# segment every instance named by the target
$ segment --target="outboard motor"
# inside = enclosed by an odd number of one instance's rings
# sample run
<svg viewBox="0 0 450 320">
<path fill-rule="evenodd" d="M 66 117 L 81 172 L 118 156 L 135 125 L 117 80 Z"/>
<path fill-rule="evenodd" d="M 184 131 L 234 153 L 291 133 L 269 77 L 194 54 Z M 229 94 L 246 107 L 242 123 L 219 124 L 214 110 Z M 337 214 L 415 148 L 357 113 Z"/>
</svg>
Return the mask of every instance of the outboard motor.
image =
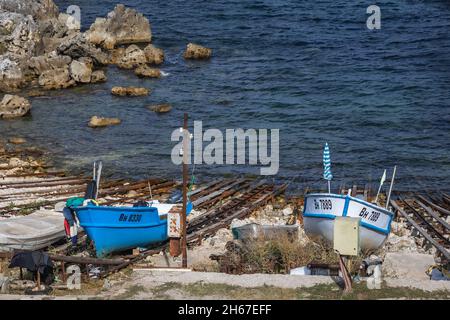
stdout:
<svg viewBox="0 0 450 320">
<path fill-rule="evenodd" d="M 183 196 L 181 190 L 176 190 L 172 192 L 172 193 L 169 197 L 168 202 L 173 204 L 177 203 L 181 203 L 182 202 L 182 198 Z"/>
<path fill-rule="evenodd" d="M 84 198 L 87 199 L 96 199 L 97 197 L 97 184 L 96 180 L 91 180 L 87 185 L 87 187 Z"/>
</svg>

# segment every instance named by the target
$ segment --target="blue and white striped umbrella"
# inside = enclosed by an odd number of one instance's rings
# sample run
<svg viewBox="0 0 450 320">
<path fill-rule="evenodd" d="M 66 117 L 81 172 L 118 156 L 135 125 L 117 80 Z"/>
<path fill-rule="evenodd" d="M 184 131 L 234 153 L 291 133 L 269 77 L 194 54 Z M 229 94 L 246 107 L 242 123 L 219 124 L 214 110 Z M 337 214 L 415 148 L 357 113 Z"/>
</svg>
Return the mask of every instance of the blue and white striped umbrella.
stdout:
<svg viewBox="0 0 450 320">
<path fill-rule="evenodd" d="M 324 173 L 323 175 L 324 179 L 328 180 L 330 181 L 333 177 L 331 171 L 331 163 L 330 152 L 329 148 L 328 143 L 326 143 L 324 149 L 323 155 Z"/>
</svg>

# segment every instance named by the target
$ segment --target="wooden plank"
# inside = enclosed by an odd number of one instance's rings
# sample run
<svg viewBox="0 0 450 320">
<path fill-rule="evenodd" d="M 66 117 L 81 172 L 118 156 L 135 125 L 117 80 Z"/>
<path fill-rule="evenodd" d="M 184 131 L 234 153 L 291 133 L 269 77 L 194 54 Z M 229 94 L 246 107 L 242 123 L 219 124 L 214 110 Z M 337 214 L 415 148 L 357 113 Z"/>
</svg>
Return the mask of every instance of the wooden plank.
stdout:
<svg viewBox="0 0 450 320">
<path fill-rule="evenodd" d="M 420 206 L 424 209 L 424 210 L 441 224 L 448 230 L 450 230 L 450 225 L 438 215 L 430 208 L 428 207 L 419 200 L 417 199 L 413 200 Z"/>
<path fill-rule="evenodd" d="M 421 195 L 417 195 L 418 199 L 419 198 L 426 203 L 435 209 L 439 211 L 444 214 L 449 215 L 450 215 L 450 211 L 443 208 L 433 203 Z"/>
<path fill-rule="evenodd" d="M 408 222 L 434 246 L 438 249 L 438 251 L 442 253 L 447 260 L 448 261 L 450 261 L 450 254 L 448 250 L 436 241 L 423 229 L 412 219 L 402 210 L 396 202 L 395 200 L 390 200 L 390 204 L 404 217 L 406 218 Z"/>
</svg>

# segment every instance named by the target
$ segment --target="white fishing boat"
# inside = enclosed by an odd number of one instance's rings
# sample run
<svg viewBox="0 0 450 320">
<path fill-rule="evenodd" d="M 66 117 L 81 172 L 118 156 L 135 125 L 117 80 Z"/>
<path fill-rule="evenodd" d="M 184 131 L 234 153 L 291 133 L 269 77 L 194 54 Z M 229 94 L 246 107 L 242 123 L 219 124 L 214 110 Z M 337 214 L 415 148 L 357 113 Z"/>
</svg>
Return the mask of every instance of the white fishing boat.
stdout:
<svg viewBox="0 0 450 320">
<path fill-rule="evenodd" d="M 309 235 L 322 237 L 330 242 L 334 241 L 334 224 L 336 217 L 351 217 L 360 219 L 359 238 L 359 246 L 362 251 L 373 251 L 381 247 L 388 236 L 390 232 L 391 224 L 394 214 L 386 209 L 379 206 L 377 200 L 386 177 L 386 169 L 384 171 L 374 203 L 371 203 L 363 199 L 351 196 L 351 189 L 347 195 L 331 193 L 331 186 L 330 182 L 333 177 L 331 170 L 331 158 L 328 143 L 325 143 L 323 154 L 324 173 L 323 176 L 328 183 L 328 193 L 314 193 L 306 195 L 305 199 L 303 215 L 305 232 Z M 392 177 L 386 203 L 389 203 L 396 170 L 395 165 Z"/>
<path fill-rule="evenodd" d="M 5 219 L 0 221 L 0 252 L 11 251 L 15 249 L 28 250 L 32 251 L 41 249 L 47 247 L 60 240 L 64 239 L 65 235 L 64 224 L 64 219 L 63 215 L 55 210 L 39 210 L 27 216 L 22 216 Z"/>
<path fill-rule="evenodd" d="M 328 193 L 313 193 L 305 196 L 304 210 L 303 212 L 305 232 L 309 235 L 322 237 L 331 242 L 333 241 L 334 231 L 334 221 L 337 216 L 347 217 L 360 218 L 360 246 L 361 250 L 370 251 L 378 249 L 385 241 L 390 231 L 391 224 L 393 217 L 393 213 L 377 205 L 349 195 L 343 195 Z"/>
</svg>

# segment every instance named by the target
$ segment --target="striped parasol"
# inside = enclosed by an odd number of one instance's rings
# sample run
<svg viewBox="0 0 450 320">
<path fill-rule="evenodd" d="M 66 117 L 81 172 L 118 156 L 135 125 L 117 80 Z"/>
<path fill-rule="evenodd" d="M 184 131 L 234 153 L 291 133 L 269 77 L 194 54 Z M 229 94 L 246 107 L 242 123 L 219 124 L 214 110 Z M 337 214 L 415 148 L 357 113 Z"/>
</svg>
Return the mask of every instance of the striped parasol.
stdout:
<svg viewBox="0 0 450 320">
<path fill-rule="evenodd" d="M 324 171 L 323 175 L 324 179 L 328 180 L 328 190 L 330 193 L 330 182 L 333 177 L 331 171 L 331 163 L 330 152 L 329 148 L 328 143 L 326 143 L 324 148 L 323 157 Z"/>
</svg>

